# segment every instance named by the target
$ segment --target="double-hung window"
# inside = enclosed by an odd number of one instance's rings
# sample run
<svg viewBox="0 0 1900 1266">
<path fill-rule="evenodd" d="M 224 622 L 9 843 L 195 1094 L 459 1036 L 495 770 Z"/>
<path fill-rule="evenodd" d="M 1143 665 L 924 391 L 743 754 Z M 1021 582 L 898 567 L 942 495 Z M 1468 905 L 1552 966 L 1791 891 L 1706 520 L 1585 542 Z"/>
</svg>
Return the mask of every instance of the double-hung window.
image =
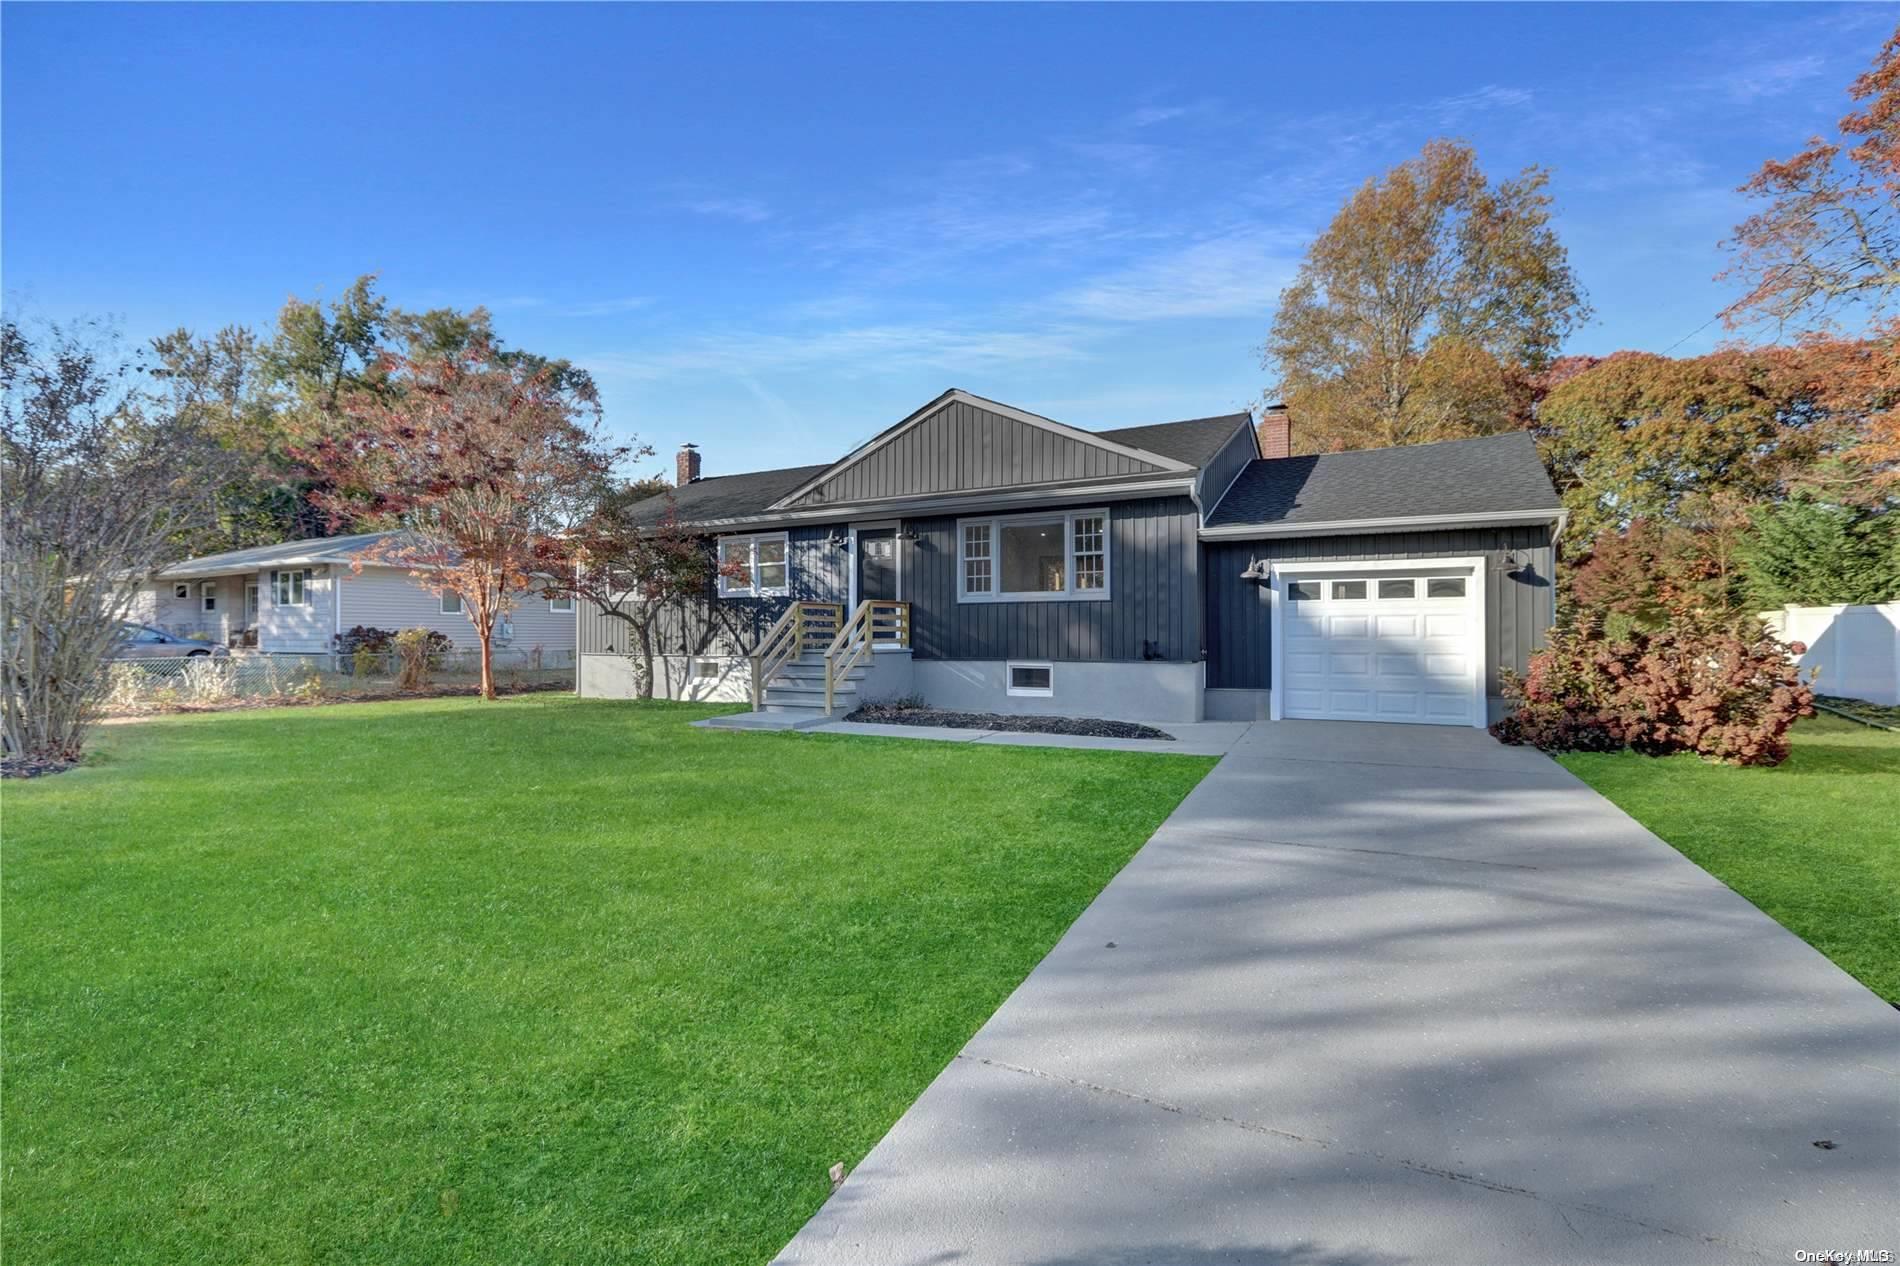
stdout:
<svg viewBox="0 0 1900 1266">
<path fill-rule="evenodd" d="M 274 606 L 303 606 L 309 604 L 309 584 L 310 572 L 306 570 L 279 570 L 271 572 L 272 584 L 272 602 Z"/>
<path fill-rule="evenodd" d="M 1110 590 L 1109 517 L 1106 508 L 959 520 L 959 600 L 967 602 L 1090 600 L 1107 599 Z"/>
<path fill-rule="evenodd" d="M 213 613 L 217 611 L 217 584 L 213 581 L 200 582 L 200 599 L 202 612 Z"/>
<path fill-rule="evenodd" d="M 721 537 L 718 544 L 720 566 L 719 593 L 721 597 L 750 597 L 783 596 L 790 593 L 788 536 L 784 533 Z"/>
</svg>

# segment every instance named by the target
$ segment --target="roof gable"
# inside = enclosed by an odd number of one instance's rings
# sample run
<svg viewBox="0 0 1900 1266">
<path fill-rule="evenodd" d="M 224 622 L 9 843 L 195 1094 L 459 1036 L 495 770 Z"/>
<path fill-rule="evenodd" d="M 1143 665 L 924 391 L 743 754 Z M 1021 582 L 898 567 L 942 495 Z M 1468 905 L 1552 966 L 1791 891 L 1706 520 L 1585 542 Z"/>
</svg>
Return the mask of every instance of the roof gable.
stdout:
<svg viewBox="0 0 1900 1266">
<path fill-rule="evenodd" d="M 773 504 L 772 509 L 806 508 L 900 498 L 1192 472 L 1193 465 L 953 389 L 806 481 Z"/>
</svg>

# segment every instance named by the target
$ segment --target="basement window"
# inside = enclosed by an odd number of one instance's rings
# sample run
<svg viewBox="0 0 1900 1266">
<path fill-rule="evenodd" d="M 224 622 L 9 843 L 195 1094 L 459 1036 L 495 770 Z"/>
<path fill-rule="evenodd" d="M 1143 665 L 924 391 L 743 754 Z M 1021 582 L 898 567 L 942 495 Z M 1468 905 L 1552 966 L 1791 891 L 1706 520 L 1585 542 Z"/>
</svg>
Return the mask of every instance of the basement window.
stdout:
<svg viewBox="0 0 1900 1266">
<path fill-rule="evenodd" d="M 1053 664 L 1046 662 L 1013 662 L 1006 663 L 1007 683 L 1006 695 L 1020 697 L 1053 697 Z"/>
</svg>

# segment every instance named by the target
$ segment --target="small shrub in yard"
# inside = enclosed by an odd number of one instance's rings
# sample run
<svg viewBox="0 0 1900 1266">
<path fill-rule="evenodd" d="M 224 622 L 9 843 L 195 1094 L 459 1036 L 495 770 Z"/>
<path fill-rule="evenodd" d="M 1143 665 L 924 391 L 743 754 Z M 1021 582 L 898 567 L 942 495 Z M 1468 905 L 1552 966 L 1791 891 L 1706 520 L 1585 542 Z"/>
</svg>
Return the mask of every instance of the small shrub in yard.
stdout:
<svg viewBox="0 0 1900 1266">
<path fill-rule="evenodd" d="M 439 666 L 441 656 L 453 648 L 450 638 L 437 631 L 419 627 L 401 631 L 393 638 L 398 657 L 398 686 L 405 690 L 417 690 L 429 685 L 431 673 Z"/>
<path fill-rule="evenodd" d="M 148 682 L 147 674 L 140 664 L 125 662 L 116 662 L 109 666 L 106 690 L 103 701 L 106 712 L 122 713 L 134 710 L 146 701 Z"/>
<path fill-rule="evenodd" d="M 1525 677 L 1506 681 L 1506 695 L 1516 710 L 1491 728 L 1501 741 L 1556 751 L 1615 751 L 1627 747 L 1648 756 L 1688 752 L 1739 765 L 1777 765 L 1789 754 L 1788 730 L 1798 718 L 1814 715 L 1812 691 L 1801 679 L 1793 658 L 1806 648 L 1781 644 L 1753 619 L 1722 627 L 1682 615 L 1658 630 L 1612 638 L 1594 621 L 1551 633 L 1546 649 L 1533 656 Z"/>
<path fill-rule="evenodd" d="M 179 676 L 178 689 L 181 698 L 187 703 L 205 705 L 221 703 L 233 697 L 236 691 L 236 669 L 234 665 L 206 657 L 188 661 Z"/>
</svg>

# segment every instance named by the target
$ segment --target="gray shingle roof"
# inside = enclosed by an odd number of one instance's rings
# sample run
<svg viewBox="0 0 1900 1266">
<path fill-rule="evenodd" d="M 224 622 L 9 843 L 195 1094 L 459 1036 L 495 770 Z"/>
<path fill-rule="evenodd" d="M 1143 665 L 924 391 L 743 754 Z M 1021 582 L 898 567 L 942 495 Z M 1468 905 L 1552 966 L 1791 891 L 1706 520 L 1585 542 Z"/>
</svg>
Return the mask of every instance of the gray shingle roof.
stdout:
<svg viewBox="0 0 1900 1266">
<path fill-rule="evenodd" d="M 762 514 L 776 501 L 831 467 L 832 462 L 815 465 L 703 478 L 673 492 L 681 519 L 686 522 L 711 522 Z M 1194 466 L 1202 466 L 1249 417 L 1245 412 L 1221 416 L 1095 432 L 1106 439 Z M 664 513 L 665 497 L 655 497 L 635 509 L 636 522 L 655 522 Z"/>
<path fill-rule="evenodd" d="M 1098 431 L 1093 434 L 1123 445 L 1155 453 L 1197 467 L 1205 466 L 1242 425 L 1252 426 L 1251 416 L 1244 412 L 1159 424 Z"/>
<path fill-rule="evenodd" d="M 808 480 L 829 468 L 831 463 L 702 478 L 673 491 L 673 498 L 684 522 L 716 521 L 758 514 Z M 631 513 L 636 522 L 656 523 L 665 512 L 666 497 L 658 496 L 639 504 Z"/>
<path fill-rule="evenodd" d="M 157 574 L 162 577 L 235 573 L 294 563 L 302 564 L 349 561 L 355 553 L 394 533 L 378 532 L 326 538 L 310 538 L 265 546 L 251 547 L 188 559 L 168 567 Z"/>
<path fill-rule="evenodd" d="M 1454 514 L 1476 514 L 1534 510 L 1557 510 L 1562 506 L 1528 432 L 1511 433 L 1467 440 L 1254 461 L 1245 469 L 1209 517 L 1208 526 L 1317 523 Z"/>
</svg>

